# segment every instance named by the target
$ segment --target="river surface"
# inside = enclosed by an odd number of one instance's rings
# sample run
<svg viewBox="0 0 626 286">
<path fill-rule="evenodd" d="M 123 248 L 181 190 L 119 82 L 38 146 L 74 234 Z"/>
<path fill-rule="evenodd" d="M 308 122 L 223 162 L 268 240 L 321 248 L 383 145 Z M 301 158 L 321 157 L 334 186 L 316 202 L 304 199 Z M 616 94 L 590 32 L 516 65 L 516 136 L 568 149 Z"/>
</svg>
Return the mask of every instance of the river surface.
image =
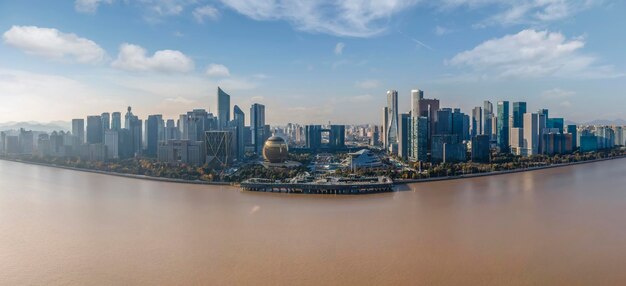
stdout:
<svg viewBox="0 0 626 286">
<path fill-rule="evenodd" d="M 233 187 L 167 183 L 88 173 L 0 160 L 0 285 L 374 285 L 626 285 L 626 158 L 609 161 L 506 175 L 407 185 L 396 193 L 356 196 L 313 196 L 241 192 Z"/>
</svg>

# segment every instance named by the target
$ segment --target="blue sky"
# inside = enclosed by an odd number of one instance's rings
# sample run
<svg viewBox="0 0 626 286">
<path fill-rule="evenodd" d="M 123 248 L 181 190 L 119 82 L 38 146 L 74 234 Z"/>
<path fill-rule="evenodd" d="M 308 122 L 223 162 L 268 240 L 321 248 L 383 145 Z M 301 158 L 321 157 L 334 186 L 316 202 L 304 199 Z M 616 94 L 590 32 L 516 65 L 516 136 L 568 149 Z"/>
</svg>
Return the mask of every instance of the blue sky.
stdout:
<svg viewBox="0 0 626 286">
<path fill-rule="evenodd" d="M 263 1 L 241 0 L 107 0 L 39 1 L 0 1 L 0 122 L 33 120 L 40 121 L 65 120 L 103 112 L 124 111 L 129 104 L 141 118 L 153 113 L 173 118 L 193 108 L 216 110 L 216 86 L 222 86 L 246 113 L 253 102 L 266 104 L 267 120 L 272 124 L 297 123 L 379 123 L 387 89 L 397 89 L 400 95 L 400 111 L 409 111 L 409 90 L 420 87 L 427 97 L 441 98 L 443 106 L 463 108 L 466 113 L 485 100 L 528 101 L 530 111 L 548 107 L 553 115 L 580 122 L 596 119 L 625 118 L 626 32 L 625 3 L 621 1 L 581 0 L 444 0 L 440 1 L 400 0 L 352 0 L 340 1 L 318 0 L 281 0 Z"/>
</svg>

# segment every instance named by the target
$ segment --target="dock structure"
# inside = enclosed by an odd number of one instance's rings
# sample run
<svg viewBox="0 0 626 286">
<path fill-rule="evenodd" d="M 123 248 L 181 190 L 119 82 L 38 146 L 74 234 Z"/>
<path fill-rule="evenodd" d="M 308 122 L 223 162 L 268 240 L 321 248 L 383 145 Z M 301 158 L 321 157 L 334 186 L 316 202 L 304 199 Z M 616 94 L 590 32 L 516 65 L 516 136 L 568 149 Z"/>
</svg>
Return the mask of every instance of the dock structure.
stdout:
<svg viewBox="0 0 626 286">
<path fill-rule="evenodd" d="M 368 177 L 366 178 L 329 178 L 312 181 L 305 181 L 293 180 L 289 182 L 283 182 L 257 178 L 249 179 L 239 184 L 240 188 L 245 191 L 284 193 L 315 194 L 334 194 L 338 195 L 363 194 L 389 192 L 393 192 L 393 181 L 387 177 Z"/>
</svg>

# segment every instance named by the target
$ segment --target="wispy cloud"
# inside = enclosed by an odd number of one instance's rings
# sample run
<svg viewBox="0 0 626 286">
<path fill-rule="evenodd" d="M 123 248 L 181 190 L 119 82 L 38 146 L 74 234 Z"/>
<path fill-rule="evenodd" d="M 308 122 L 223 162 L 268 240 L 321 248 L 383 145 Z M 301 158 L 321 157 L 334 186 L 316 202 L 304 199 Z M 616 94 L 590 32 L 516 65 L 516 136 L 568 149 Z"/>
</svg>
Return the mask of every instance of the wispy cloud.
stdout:
<svg viewBox="0 0 626 286">
<path fill-rule="evenodd" d="M 367 89 L 371 89 L 376 88 L 380 86 L 380 82 L 377 80 L 373 79 L 369 79 L 369 80 L 360 81 L 356 82 L 355 86 L 359 88 Z"/>
<path fill-rule="evenodd" d="M 230 72 L 228 68 L 225 66 L 221 64 L 209 64 L 206 70 L 206 75 L 213 77 L 226 77 L 230 76 Z"/>
<path fill-rule="evenodd" d="M 192 13 L 192 14 L 195 20 L 199 23 L 204 23 L 205 18 L 208 19 L 213 20 L 217 20 L 220 16 L 219 10 L 218 10 L 214 7 L 209 5 L 205 5 L 207 6 L 197 7 Z"/>
</svg>

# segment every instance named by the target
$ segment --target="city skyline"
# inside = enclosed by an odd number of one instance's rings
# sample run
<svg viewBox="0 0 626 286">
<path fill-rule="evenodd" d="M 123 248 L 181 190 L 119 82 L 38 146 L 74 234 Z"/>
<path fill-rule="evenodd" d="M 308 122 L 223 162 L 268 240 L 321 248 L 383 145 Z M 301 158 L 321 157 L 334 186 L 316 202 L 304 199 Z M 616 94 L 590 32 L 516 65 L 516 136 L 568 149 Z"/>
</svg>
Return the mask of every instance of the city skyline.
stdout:
<svg viewBox="0 0 626 286">
<path fill-rule="evenodd" d="M 0 107 L 0 121 L 67 121 L 88 114 L 117 111 L 130 105 L 142 119 L 151 114 L 163 114 L 164 118 L 174 118 L 183 111 L 199 108 L 218 114 L 217 98 L 214 91 L 218 85 L 231 95 L 231 104 L 246 108 L 256 102 L 268 106 L 267 123 L 275 125 L 289 122 L 355 124 L 380 124 L 380 107 L 386 103 L 386 90 L 398 90 L 399 114 L 409 111 L 410 91 L 418 88 L 426 91 L 425 97 L 442 99 L 442 105 L 469 111 L 485 99 L 492 101 L 531 102 L 528 110 L 547 108 L 572 121 L 582 123 L 597 119 L 626 119 L 622 106 L 609 103 L 621 100 L 626 61 L 621 50 L 626 50 L 626 41 L 608 32 L 606 28 L 625 21 L 619 13 L 626 4 L 615 1 L 524 1 L 524 9 L 518 10 L 508 1 L 443 1 L 439 4 L 427 4 L 421 1 L 374 2 L 369 6 L 347 8 L 337 3 L 320 9 L 324 1 L 307 1 L 303 7 L 313 16 L 299 19 L 289 15 L 292 5 L 275 6 L 235 1 L 77 1 L 58 3 L 36 3 L 42 9 L 31 9 L 30 1 L 6 1 L 0 4 L 0 96 L 5 104 Z M 341 20 L 324 25 L 331 16 Z M 72 104 L 79 97 L 81 105 Z"/>
</svg>

